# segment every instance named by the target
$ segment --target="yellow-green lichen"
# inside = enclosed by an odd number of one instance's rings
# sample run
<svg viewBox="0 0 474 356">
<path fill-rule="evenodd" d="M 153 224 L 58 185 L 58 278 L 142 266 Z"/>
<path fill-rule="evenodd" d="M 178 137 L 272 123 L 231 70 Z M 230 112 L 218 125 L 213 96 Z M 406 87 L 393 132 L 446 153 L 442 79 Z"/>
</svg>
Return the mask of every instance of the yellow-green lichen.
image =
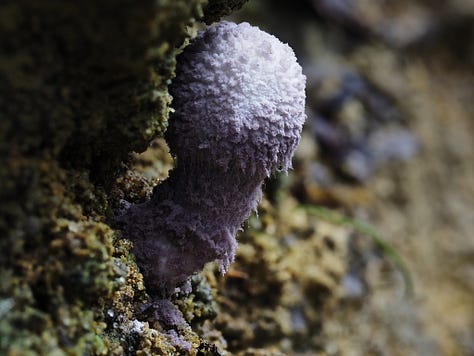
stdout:
<svg viewBox="0 0 474 356">
<path fill-rule="evenodd" d="M 148 299 L 126 240 L 122 241 L 108 224 L 111 211 L 109 204 L 125 196 L 144 197 L 149 181 L 141 188 L 129 182 L 111 190 L 131 151 L 143 151 L 154 137 L 159 136 L 165 129 L 170 100 L 167 87 L 174 74 L 176 52 L 189 35 L 186 26 L 203 16 L 202 6 L 206 1 L 147 0 L 139 3 L 131 0 L 107 1 L 6 1 L 0 3 L 0 168 L 0 354 L 28 355 L 137 354 L 171 354 L 176 349 L 161 331 L 136 318 L 139 306 Z M 190 328 L 182 336 L 197 348 L 201 341 Z"/>
</svg>

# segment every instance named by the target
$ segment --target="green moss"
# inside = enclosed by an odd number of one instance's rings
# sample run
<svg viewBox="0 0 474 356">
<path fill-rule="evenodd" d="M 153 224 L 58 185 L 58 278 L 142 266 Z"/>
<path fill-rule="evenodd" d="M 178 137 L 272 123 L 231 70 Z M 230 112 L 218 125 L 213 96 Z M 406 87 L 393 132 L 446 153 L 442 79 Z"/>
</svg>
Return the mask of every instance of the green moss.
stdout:
<svg viewBox="0 0 474 356">
<path fill-rule="evenodd" d="M 198 18 L 215 20 L 241 5 L 242 1 L 213 1 L 203 10 L 207 0 L 146 0 L 138 3 L 132 0 L 79 1 L 37 0 L 5 0 L 0 3 L 0 248 L 0 352 L 7 355 L 77 355 L 172 354 L 178 351 L 157 322 L 142 315 L 143 308 L 150 301 L 132 254 L 130 242 L 122 239 L 108 224 L 111 213 L 110 205 L 125 197 L 147 198 L 150 182 L 131 176 L 115 180 L 126 170 L 130 152 L 144 150 L 153 138 L 162 135 L 165 128 L 171 99 L 167 87 L 174 75 L 175 56 L 189 36 L 188 27 Z M 194 327 L 216 315 L 216 306 L 209 286 L 200 278 L 193 281 L 192 295 L 177 297 L 175 301 Z M 192 344 L 193 350 L 215 349 L 211 343 L 203 341 L 192 328 L 178 329 L 181 339 Z"/>
<path fill-rule="evenodd" d="M 0 165 L 0 329 L 0 353 L 13 355 L 46 354 L 50 355 L 77 354 L 125 354 L 132 343 L 135 351 L 153 350 L 162 354 L 174 348 L 160 332 L 145 325 L 141 334 L 134 337 L 132 323 L 136 315 L 136 307 L 148 299 L 128 244 L 107 225 L 108 201 L 116 199 L 110 189 L 130 151 L 143 151 L 154 137 L 161 135 L 165 128 L 171 98 L 166 88 L 173 77 L 177 50 L 188 37 L 186 26 L 203 16 L 202 6 L 206 1 L 149 0 L 89 1 L 28 0 L 20 2 L 6 0 L 0 6 Z M 198 345 L 200 340 L 191 330 L 186 338 Z"/>
<path fill-rule="evenodd" d="M 113 291 L 120 284 L 112 256 L 113 248 L 113 231 L 106 225 L 83 216 L 81 207 L 73 202 L 77 198 L 68 188 L 70 176 L 58 166 L 57 162 L 46 156 L 34 158 L 9 161 L 8 171 L 2 175 L 2 180 L 10 185 L 22 183 L 14 179 L 28 177 L 24 191 L 17 191 L 20 201 L 3 193 L 0 229 L 2 236 L 0 247 L 3 251 L 0 268 L 0 294 L 3 316 L 0 325 L 0 350 L 11 353 L 26 354 L 30 351 L 42 354 L 60 354 L 67 352 L 74 354 L 83 352 L 95 353 L 98 336 L 106 325 L 99 319 L 103 299 L 111 297 Z"/>
<path fill-rule="evenodd" d="M 188 323 L 193 324 L 199 323 L 205 320 L 214 319 L 217 314 L 217 307 L 212 290 L 209 284 L 203 276 L 199 275 L 194 275 L 191 279 L 192 292 L 188 295 L 177 295 L 174 302 L 180 309 Z"/>
<path fill-rule="evenodd" d="M 187 35 L 185 25 L 192 24 L 192 19 L 202 15 L 201 0 L 187 1 L 142 1 L 138 6 L 134 0 L 104 1 L 48 1 L 26 1 L 19 4 L 13 1 L 2 2 L 1 13 L 11 15 L 1 34 L 2 44 L 5 50 L 0 58 L 0 93 L 5 102 L 3 115 L 11 119 L 2 124 L 1 137 L 25 153 L 47 149 L 67 167 L 90 170 L 92 178 L 106 185 L 110 183 L 121 161 L 126 159 L 129 151 L 143 151 L 153 137 L 162 133 L 165 127 L 170 99 L 167 86 L 174 73 L 176 47 L 182 44 Z"/>
</svg>

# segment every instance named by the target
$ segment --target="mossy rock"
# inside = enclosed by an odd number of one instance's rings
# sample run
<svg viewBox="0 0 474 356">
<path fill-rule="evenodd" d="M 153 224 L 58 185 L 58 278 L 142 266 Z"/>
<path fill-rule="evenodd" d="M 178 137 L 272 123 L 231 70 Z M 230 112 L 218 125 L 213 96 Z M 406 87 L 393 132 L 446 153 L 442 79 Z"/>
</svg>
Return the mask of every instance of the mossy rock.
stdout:
<svg viewBox="0 0 474 356">
<path fill-rule="evenodd" d="M 134 315 L 134 305 L 147 297 L 129 248 L 109 224 L 111 212 L 109 202 L 114 200 L 114 183 L 132 151 L 140 152 L 165 131 L 171 98 L 166 89 L 174 75 L 176 53 L 189 37 L 188 26 L 204 16 L 203 8 L 207 0 L 111 1 L 4 0 L 0 5 L 0 246 L 0 353 L 9 355 L 130 354 L 130 335 L 125 333 Z M 143 336 L 131 346 L 166 353 L 176 349 L 158 331 L 144 328 Z M 119 311 L 124 314 L 113 322 L 106 311 Z M 187 339 L 199 344 L 196 334 L 188 330 Z"/>
</svg>

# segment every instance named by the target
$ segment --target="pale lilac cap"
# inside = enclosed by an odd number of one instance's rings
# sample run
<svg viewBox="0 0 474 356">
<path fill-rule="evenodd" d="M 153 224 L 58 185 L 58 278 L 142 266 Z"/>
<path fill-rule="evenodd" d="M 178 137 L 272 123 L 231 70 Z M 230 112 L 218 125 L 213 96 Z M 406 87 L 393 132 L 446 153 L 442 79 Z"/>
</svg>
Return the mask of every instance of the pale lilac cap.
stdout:
<svg viewBox="0 0 474 356">
<path fill-rule="evenodd" d="M 305 77 L 292 49 L 273 36 L 247 23 L 236 24 L 228 22 L 222 22 L 203 31 L 198 35 L 179 57 L 176 71 L 177 75 L 169 89 L 173 97 L 173 107 L 176 111 L 170 117 L 167 138 L 172 154 L 178 157 L 180 162 L 199 166 L 201 160 L 208 160 L 222 169 L 237 169 L 256 176 L 267 176 L 276 170 L 287 170 L 291 165 L 291 157 L 298 143 L 305 118 Z"/>
</svg>

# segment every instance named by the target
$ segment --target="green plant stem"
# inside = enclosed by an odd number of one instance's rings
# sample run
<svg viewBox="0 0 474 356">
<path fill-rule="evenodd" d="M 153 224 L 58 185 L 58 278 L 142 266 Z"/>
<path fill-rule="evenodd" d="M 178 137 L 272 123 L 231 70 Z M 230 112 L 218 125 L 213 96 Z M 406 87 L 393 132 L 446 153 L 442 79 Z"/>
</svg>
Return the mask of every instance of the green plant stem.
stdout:
<svg viewBox="0 0 474 356">
<path fill-rule="evenodd" d="M 401 273 L 405 284 L 405 294 L 410 297 L 414 295 L 414 286 L 410 271 L 407 265 L 396 249 L 385 240 L 377 230 L 370 225 L 352 218 L 343 215 L 331 210 L 319 206 L 309 205 L 298 205 L 299 208 L 303 209 L 310 214 L 336 225 L 353 227 L 352 228 L 356 231 L 362 234 L 369 236 L 377 247 L 379 247 L 384 254 L 390 259 Z"/>
</svg>

